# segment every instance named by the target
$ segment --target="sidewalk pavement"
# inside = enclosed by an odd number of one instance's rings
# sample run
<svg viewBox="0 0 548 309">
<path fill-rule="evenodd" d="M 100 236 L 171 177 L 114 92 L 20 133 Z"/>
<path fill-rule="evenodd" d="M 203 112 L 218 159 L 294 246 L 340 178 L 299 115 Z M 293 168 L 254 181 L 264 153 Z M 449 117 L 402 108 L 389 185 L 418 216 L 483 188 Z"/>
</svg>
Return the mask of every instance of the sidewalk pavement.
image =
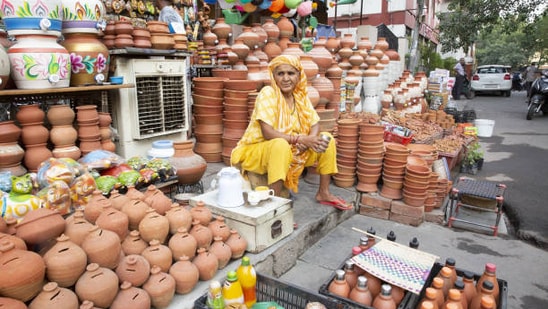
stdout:
<svg viewBox="0 0 548 309">
<path fill-rule="evenodd" d="M 353 211 L 341 211 L 328 206 L 321 205 L 315 201 L 316 186 L 301 180 L 298 194 L 293 197 L 294 219 L 297 226 L 293 233 L 269 248 L 257 254 L 247 254 L 258 272 L 278 277 L 282 281 L 287 282 L 310 291 L 317 291 L 339 267 L 349 255 L 352 247 L 357 245 L 362 234 L 352 229 L 357 228 L 363 230 L 373 227 L 379 237 L 385 237 L 390 231 L 394 231 L 397 237 L 396 242 L 406 244 L 414 237 L 418 238 L 420 245 L 419 250 L 439 256 L 438 262 L 443 263 L 447 257 L 455 258 L 457 268 L 482 273 L 486 262 L 496 263 L 498 278 L 508 282 L 508 308 L 548 308 L 548 282 L 545 275 L 548 264 L 548 253 L 525 242 L 516 239 L 509 234 L 502 219 L 498 237 L 490 236 L 489 232 L 474 232 L 467 229 L 449 228 L 444 225 L 426 222 L 417 227 L 409 226 L 390 221 L 367 217 L 358 213 L 358 207 Z M 194 301 L 207 291 L 208 282 L 200 282 L 193 291 L 186 295 L 176 295 L 169 309 L 193 308 Z M 360 194 L 353 187 L 345 189 L 330 185 L 333 193 L 357 204 Z M 208 169 L 202 180 L 206 192 L 210 187 L 210 182 L 225 164 L 208 164 Z M 237 269 L 240 260 L 234 260 L 214 276 L 216 280 L 223 281 L 228 271 Z"/>
</svg>

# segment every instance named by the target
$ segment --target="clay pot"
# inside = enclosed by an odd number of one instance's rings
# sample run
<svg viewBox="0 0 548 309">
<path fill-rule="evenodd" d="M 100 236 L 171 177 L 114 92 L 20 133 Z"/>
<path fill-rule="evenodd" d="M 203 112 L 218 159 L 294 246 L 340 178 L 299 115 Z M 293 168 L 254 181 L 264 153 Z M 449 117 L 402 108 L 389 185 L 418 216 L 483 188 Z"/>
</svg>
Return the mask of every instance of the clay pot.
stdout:
<svg viewBox="0 0 548 309">
<path fill-rule="evenodd" d="M 173 142 L 173 146 L 175 152 L 169 160 L 171 164 L 177 171 L 177 179 L 179 180 L 179 184 L 193 184 L 199 182 L 204 174 L 207 167 L 207 163 L 204 158 L 193 152 L 194 144 L 191 140 L 186 141 Z"/>
<path fill-rule="evenodd" d="M 103 209 L 102 205 L 104 204 L 100 201 L 107 200 L 109 200 L 102 193 L 102 191 L 98 190 L 94 190 L 85 208 L 84 209 L 84 218 L 89 222 L 94 225 L 97 218 L 98 218 Z"/>
<path fill-rule="evenodd" d="M 135 254 L 130 254 L 123 258 L 118 266 L 115 271 L 118 277 L 122 282 L 126 281 L 136 287 L 140 286 L 146 282 L 149 276 L 150 272 L 150 264 L 143 256 Z"/>
<path fill-rule="evenodd" d="M 199 279 L 202 281 L 206 281 L 212 279 L 215 275 L 218 269 L 218 261 L 217 257 L 213 254 L 209 252 L 204 248 L 199 248 L 196 257 L 191 262 L 198 268 L 199 274 Z"/>
<path fill-rule="evenodd" d="M 129 221 L 128 216 L 124 213 L 114 208 L 109 200 L 103 200 L 103 210 L 97 219 L 95 223 L 98 226 L 102 229 L 111 231 L 116 233 L 121 241 L 127 236 L 128 232 Z"/>
<path fill-rule="evenodd" d="M 87 123 L 95 121 L 98 121 L 99 117 L 97 110 L 97 106 L 95 105 L 82 105 L 76 107 L 76 116 L 78 123 L 82 123 L 83 122 Z"/>
<path fill-rule="evenodd" d="M 139 199 L 135 199 L 125 204 L 122 208 L 122 212 L 128 216 L 129 224 L 129 230 L 137 230 L 141 221 L 145 216 L 147 211 L 150 207 L 148 204 Z"/>
<path fill-rule="evenodd" d="M 98 225 L 94 225 L 82 243 L 82 248 L 87 253 L 89 263 L 95 263 L 102 267 L 105 267 L 113 270 L 118 264 L 121 251 L 121 241 L 116 233 L 108 230 L 100 229 Z"/>
<path fill-rule="evenodd" d="M 87 257 L 85 251 L 80 247 L 71 241 L 67 236 L 63 234 L 57 238 L 56 244 L 45 253 L 43 257 L 46 267 L 47 272 L 46 273 L 48 279 L 57 283 L 61 287 L 72 287 L 85 270 L 87 265 Z"/>
<path fill-rule="evenodd" d="M 11 120 L 5 121 L 0 122 L 1 133 L 0 134 L 0 143 L 4 144 L 5 143 L 17 142 L 21 134 L 21 130 L 17 125 L 16 126 L 14 121 Z"/>
<path fill-rule="evenodd" d="M 218 42 L 218 40 L 217 35 L 212 32 L 211 30 L 208 30 L 204 32 L 202 38 L 203 36 L 203 42 L 205 47 L 211 47 L 215 46 Z"/>
<path fill-rule="evenodd" d="M 144 201 L 151 207 L 160 215 L 163 216 L 171 208 L 172 200 L 168 197 L 160 190 L 153 185 L 151 185 L 147 188 L 147 192 L 145 194 L 146 197 Z"/>
<path fill-rule="evenodd" d="M 216 18 L 215 24 L 213 26 L 211 30 L 217 37 L 219 39 L 224 39 L 228 40 L 228 39 L 232 34 L 232 28 L 229 24 L 225 23 L 225 19 L 223 18 Z"/>
<path fill-rule="evenodd" d="M 49 240 L 54 239 L 63 233 L 65 226 L 65 221 L 58 211 L 45 208 L 39 208 L 26 214 L 21 222 L 16 225 L 16 236 L 21 238 L 28 244 L 35 245 L 43 243 Z"/>
<path fill-rule="evenodd" d="M 140 191 L 135 188 L 135 186 L 128 186 L 128 189 L 125 195 L 129 198 L 133 200 L 139 200 L 143 201 L 144 199 L 144 194 Z"/>
<path fill-rule="evenodd" d="M 150 241 L 149 246 L 140 254 L 147 259 L 150 265 L 156 265 L 160 267 L 163 272 L 168 272 L 171 266 L 172 262 L 172 253 L 170 249 L 166 246 L 161 244 L 158 240 L 154 239 L 155 240 Z"/>
<path fill-rule="evenodd" d="M 195 256 L 197 248 L 197 242 L 194 236 L 190 235 L 185 228 L 181 227 L 177 231 L 170 239 L 168 245 L 171 250 L 174 261 L 178 261 L 181 256 L 186 256 L 191 259 Z"/>
<path fill-rule="evenodd" d="M 20 238 L 16 236 L 10 234 L 4 233 L 0 233 L 0 243 L 4 241 L 8 241 L 12 242 L 15 246 L 15 248 L 22 250 L 27 250 L 27 246 L 25 242 Z"/>
<path fill-rule="evenodd" d="M 25 302 L 31 299 L 39 293 L 41 289 L 45 275 L 45 264 L 41 256 L 34 252 L 17 249 L 12 242 L 4 240 L 0 244 L 0 272 L 3 276 L 0 276 L 0 295 Z"/>
<path fill-rule="evenodd" d="M 245 251 L 247 247 L 247 241 L 240 235 L 239 234 L 237 230 L 230 230 L 231 234 L 230 236 L 225 243 L 231 248 L 232 254 L 232 258 L 235 259 L 241 258 L 245 252 Z"/>
<path fill-rule="evenodd" d="M 153 240 L 157 240 L 161 243 L 164 243 L 169 233 L 169 222 L 167 218 L 159 214 L 153 209 L 149 208 L 144 218 L 140 222 L 138 227 L 141 236 L 144 241 L 149 242 Z"/>
<path fill-rule="evenodd" d="M 25 145 L 25 153 L 23 161 L 25 165 L 30 172 L 37 172 L 39 165 L 44 161 L 52 157 L 52 152 L 46 147 L 47 143 L 41 143 L 43 144 Z"/>
<path fill-rule="evenodd" d="M 293 36 L 294 28 L 293 24 L 287 17 L 283 16 L 282 15 L 276 25 L 279 29 L 280 33 L 280 37 L 288 37 L 288 38 Z"/>
<path fill-rule="evenodd" d="M 278 43 L 277 44 L 277 39 L 269 38 L 267 43 L 263 49 L 266 54 L 267 54 L 269 61 L 278 56 L 282 54 L 282 49 Z"/>
<path fill-rule="evenodd" d="M 88 300 L 84 300 L 80 306 L 79 309 L 102 309 L 93 305 L 95 304 L 93 302 Z"/>
<path fill-rule="evenodd" d="M 154 33 L 169 33 L 169 26 L 166 22 L 156 21 L 147 21 L 147 29 L 151 34 Z"/>
<path fill-rule="evenodd" d="M 103 267 L 96 263 L 91 262 L 86 268 L 86 272 L 79 278 L 75 286 L 75 291 L 81 301 L 87 300 L 93 302 L 94 305 L 104 308 L 108 308 L 113 302 L 118 292 L 119 280 L 114 271 L 107 268 Z"/>
<path fill-rule="evenodd" d="M 204 248 L 208 249 L 211 244 L 213 237 L 211 230 L 205 226 L 201 224 L 200 223 L 199 221 L 195 219 L 192 223 L 192 227 L 188 234 L 192 235 L 196 240 L 198 249 L 199 248 Z"/>
<path fill-rule="evenodd" d="M 223 242 L 222 237 L 218 236 L 216 236 L 211 246 L 210 247 L 209 252 L 216 256 L 218 261 L 218 269 L 222 269 L 227 265 L 230 260 L 232 256 L 232 252 L 230 247 L 225 243 Z"/>
<path fill-rule="evenodd" d="M 126 195 L 120 194 L 118 190 L 112 190 L 108 199 L 109 199 L 112 205 L 112 207 L 116 209 L 121 211 L 123 207 L 125 204 L 130 202 L 132 200 Z"/>
<path fill-rule="evenodd" d="M 151 308 L 151 301 L 150 297 L 145 290 L 135 287 L 128 281 L 124 281 L 120 286 L 120 290 L 109 309 L 123 309 L 128 308 L 143 309 L 147 309 Z"/>
<path fill-rule="evenodd" d="M 208 226 L 212 219 L 212 214 L 203 201 L 198 201 L 194 207 L 190 209 L 190 213 L 191 213 L 193 220 L 198 220 L 202 225 L 207 226 Z"/>
<path fill-rule="evenodd" d="M 57 147 L 74 146 L 77 138 L 77 132 L 75 128 L 71 125 L 57 125 L 51 128 L 49 135 L 50 141 Z"/>
<path fill-rule="evenodd" d="M 217 216 L 214 220 L 210 222 L 208 226 L 209 228 L 212 232 L 213 237 L 220 236 L 223 242 L 227 240 L 230 235 L 230 229 L 226 224 L 223 216 Z"/>
<path fill-rule="evenodd" d="M 44 120 L 45 116 L 45 112 L 41 109 L 39 104 L 33 104 L 29 105 L 23 105 L 19 106 L 19 110 L 16 114 L 16 118 L 21 126 L 38 124 L 42 124 Z"/>
<path fill-rule="evenodd" d="M 262 27 L 266 33 L 268 38 L 272 38 L 276 40 L 276 42 L 280 34 L 280 30 L 278 27 L 271 18 L 267 18 L 263 24 L 262 23 Z"/>
<path fill-rule="evenodd" d="M 188 232 L 192 226 L 192 216 L 189 210 L 177 203 L 173 203 L 170 210 L 165 214 L 169 222 L 170 230 L 170 234 L 176 234 L 179 228 L 185 228 Z"/>
<path fill-rule="evenodd" d="M 26 303 L 23 302 L 12 298 L 6 297 L 0 297 L 0 308 L 20 309 L 25 309 L 29 308 L 24 304 Z"/>
<path fill-rule="evenodd" d="M 71 290 L 66 288 L 61 287 L 55 282 L 49 282 L 43 286 L 42 290 L 32 301 L 29 305 L 28 309 L 70 309 L 77 308 L 79 304 L 77 295 Z"/>
<path fill-rule="evenodd" d="M 137 254 L 141 254 L 148 246 L 148 245 L 140 236 L 140 234 L 138 230 L 132 230 L 126 237 L 123 241 L 121 245 L 122 247 L 122 251 L 123 251 L 125 255 Z"/>
<path fill-rule="evenodd" d="M 176 285 L 176 293 L 181 294 L 186 294 L 192 291 L 194 287 L 197 283 L 200 277 L 200 274 L 198 268 L 195 264 L 191 262 L 187 256 L 182 256 L 177 262 L 173 264 L 169 270 L 169 274 L 175 279 Z"/>
<path fill-rule="evenodd" d="M 160 267 L 156 266 L 153 266 L 148 280 L 145 283 L 142 288 L 148 293 L 151 299 L 151 303 L 154 308 L 160 309 L 167 308 L 170 304 L 174 296 L 175 292 L 176 285 L 175 280 L 171 275 L 161 271 Z"/>
</svg>

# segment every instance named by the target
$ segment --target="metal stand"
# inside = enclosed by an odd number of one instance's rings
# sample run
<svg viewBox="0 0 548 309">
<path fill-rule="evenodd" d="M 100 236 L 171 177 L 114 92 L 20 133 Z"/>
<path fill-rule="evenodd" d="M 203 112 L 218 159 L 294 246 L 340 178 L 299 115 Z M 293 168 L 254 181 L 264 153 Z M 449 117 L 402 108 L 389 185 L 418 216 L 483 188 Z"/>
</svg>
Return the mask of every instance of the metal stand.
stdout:
<svg viewBox="0 0 548 309">
<path fill-rule="evenodd" d="M 452 228 L 453 222 L 463 222 L 469 224 L 490 228 L 493 232 L 493 236 L 497 236 L 498 232 L 498 227 L 502 213 L 502 209 L 506 185 L 502 184 L 497 184 L 487 181 L 479 181 L 467 178 L 460 178 L 455 186 L 452 188 L 450 196 L 450 204 L 448 226 Z M 496 217 L 494 225 L 487 224 L 476 221 L 458 218 L 460 207 L 486 212 L 492 212 L 496 213 Z"/>
</svg>

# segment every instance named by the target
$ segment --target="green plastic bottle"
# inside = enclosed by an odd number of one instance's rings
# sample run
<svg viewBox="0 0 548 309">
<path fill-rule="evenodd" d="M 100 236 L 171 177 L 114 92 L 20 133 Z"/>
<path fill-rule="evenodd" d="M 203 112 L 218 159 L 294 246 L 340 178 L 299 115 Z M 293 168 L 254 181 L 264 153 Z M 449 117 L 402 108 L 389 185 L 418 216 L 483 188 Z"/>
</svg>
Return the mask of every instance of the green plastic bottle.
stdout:
<svg viewBox="0 0 548 309">
<path fill-rule="evenodd" d="M 256 285 L 257 279 L 256 272 L 254 268 L 251 264 L 250 260 L 248 256 L 244 256 L 241 261 L 241 263 L 236 272 L 240 283 L 242 287 L 244 297 L 245 305 L 250 309 L 256 301 Z"/>
<path fill-rule="evenodd" d="M 225 305 L 236 304 L 244 304 L 244 296 L 243 292 L 242 287 L 238 279 L 237 272 L 233 271 L 228 272 L 222 290 L 222 295 L 224 299 Z"/>
</svg>

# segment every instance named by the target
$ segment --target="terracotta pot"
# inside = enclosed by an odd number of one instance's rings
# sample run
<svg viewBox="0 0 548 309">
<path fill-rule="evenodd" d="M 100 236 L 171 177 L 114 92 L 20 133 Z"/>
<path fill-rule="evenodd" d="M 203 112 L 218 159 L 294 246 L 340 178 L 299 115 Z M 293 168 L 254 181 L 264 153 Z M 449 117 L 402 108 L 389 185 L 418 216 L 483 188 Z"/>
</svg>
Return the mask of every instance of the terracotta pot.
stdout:
<svg viewBox="0 0 548 309">
<path fill-rule="evenodd" d="M 131 254 L 124 257 L 116 269 L 116 273 L 121 282 L 128 281 L 132 286 L 138 287 L 144 284 L 147 280 L 149 276 L 150 272 L 150 265 L 148 261 L 143 256 L 136 254 Z"/>
<path fill-rule="evenodd" d="M 268 38 L 272 38 L 276 40 L 277 40 L 280 34 L 280 30 L 276 24 L 274 22 L 272 18 L 267 18 L 262 25 L 262 27 L 267 35 Z"/>
<path fill-rule="evenodd" d="M 114 269 L 118 264 L 121 251 L 121 240 L 115 232 L 99 228 L 99 226 L 94 226 L 86 237 L 82 243 L 82 248 L 87 253 L 89 263 L 95 263 L 102 267 L 110 269 Z"/>
<path fill-rule="evenodd" d="M 231 259 L 232 255 L 232 251 L 230 247 L 223 241 L 221 236 L 216 236 L 211 246 L 210 247 L 209 252 L 216 256 L 218 261 L 218 269 L 223 269 L 228 263 Z"/>
<path fill-rule="evenodd" d="M 328 51 L 332 54 L 333 54 L 337 53 L 340 48 L 340 38 L 333 36 L 331 36 L 327 38 L 326 44 L 325 46 Z"/>
<path fill-rule="evenodd" d="M 218 38 L 219 39 L 224 39 L 228 40 L 229 38 L 232 34 L 232 28 L 229 24 L 225 23 L 225 19 L 223 18 L 216 18 L 215 24 L 213 26 L 211 30 Z"/>
<path fill-rule="evenodd" d="M 218 261 L 217 257 L 213 254 L 207 251 L 207 249 L 202 247 L 198 249 L 196 257 L 191 262 L 198 268 L 199 274 L 199 279 L 202 281 L 206 281 L 212 279 L 215 275 L 218 269 Z"/>
<path fill-rule="evenodd" d="M 61 104 L 56 105 L 52 105 L 48 108 L 47 115 L 47 119 L 49 123 L 53 126 L 72 125 L 75 118 L 75 113 L 69 105 Z"/>
<path fill-rule="evenodd" d="M 38 124 L 42 124 L 44 120 L 45 116 L 45 112 L 41 109 L 39 104 L 34 104 L 30 105 L 23 105 L 19 106 L 19 110 L 16 114 L 16 118 L 21 126 Z"/>
<path fill-rule="evenodd" d="M 11 120 L 7 120 L 9 121 L 4 121 L 0 122 L 0 142 L 1 144 L 17 142 L 21 134 L 21 129 Z"/>
<path fill-rule="evenodd" d="M 254 50 L 257 45 L 259 45 L 260 39 L 259 35 L 256 32 L 252 31 L 252 27 L 244 26 L 243 29 L 242 33 L 236 38 L 236 40 L 240 40 L 249 47 L 250 50 Z M 263 44 L 264 46 L 264 42 L 263 40 Z"/>
<path fill-rule="evenodd" d="M 208 249 L 211 244 L 213 237 L 211 230 L 209 229 L 205 226 L 201 224 L 199 220 L 195 219 L 194 219 L 192 223 L 192 227 L 188 234 L 192 235 L 196 240 L 198 249 L 199 248 L 203 248 L 201 247 Z"/>
<path fill-rule="evenodd" d="M 61 287 L 55 282 L 49 282 L 43 286 L 42 290 L 32 301 L 29 305 L 29 309 L 68 309 L 77 308 L 79 304 L 77 295 L 71 290 L 66 288 Z"/>
<path fill-rule="evenodd" d="M 230 236 L 225 243 L 231 248 L 232 254 L 232 258 L 235 259 L 241 258 L 245 252 L 247 248 L 247 241 L 239 234 L 237 230 L 231 230 L 231 234 Z"/>
<path fill-rule="evenodd" d="M 160 190 L 153 185 L 149 185 L 147 189 L 146 197 L 144 201 L 151 207 L 160 215 L 163 216 L 171 208 L 172 200 L 168 197 Z M 174 156 L 178 154 L 175 152 Z M 175 144 L 174 147 L 175 149 Z"/>
<path fill-rule="evenodd" d="M 39 208 L 26 214 L 23 220 L 16 225 L 16 236 L 21 238 L 28 244 L 37 245 L 58 237 L 65 230 L 65 221 L 58 211 L 45 208 Z"/>
<path fill-rule="evenodd" d="M 118 292 L 119 280 L 114 271 L 107 268 L 103 267 L 96 263 L 91 262 L 86 268 L 86 272 L 79 278 L 75 286 L 75 291 L 80 301 L 87 300 L 92 301 L 96 306 L 104 308 L 110 307 Z"/>
<path fill-rule="evenodd" d="M 169 240 L 169 248 L 171 249 L 174 261 L 178 261 L 182 256 L 188 256 L 191 260 L 195 256 L 197 248 L 197 242 L 194 236 L 190 235 L 185 228 L 181 227 L 177 231 Z"/>
<path fill-rule="evenodd" d="M 223 242 L 227 240 L 230 235 L 230 229 L 226 224 L 223 216 L 216 216 L 215 220 L 211 221 L 208 226 L 208 227 L 212 232 L 213 237 L 215 237 L 219 236 Z"/>
<path fill-rule="evenodd" d="M 166 22 L 156 21 L 152 20 L 154 21 L 147 21 L 147 28 L 151 34 L 154 33 L 169 33 L 169 27 L 167 23 Z"/>
<path fill-rule="evenodd" d="M 28 307 L 26 306 L 24 302 L 12 298 L 6 297 L 0 297 L 0 307 L 14 309 L 27 309 Z"/>
<path fill-rule="evenodd" d="M 282 15 L 276 25 L 279 29 L 280 33 L 280 37 L 286 37 L 288 38 L 293 36 L 294 28 L 293 23 L 291 23 L 287 17 L 283 16 Z"/>
<path fill-rule="evenodd" d="M 141 254 L 148 246 L 148 244 L 140 237 L 140 233 L 136 230 L 132 230 L 126 237 L 121 244 L 123 253 L 126 255 L 130 255 Z"/>
<path fill-rule="evenodd" d="M 110 308 L 113 309 L 123 309 L 127 308 L 144 309 L 149 309 L 151 306 L 151 299 L 145 290 L 135 287 L 131 283 L 127 281 L 123 281 L 120 287 L 120 291 L 119 291 Z"/>
<path fill-rule="evenodd" d="M 96 33 L 64 33 L 65 40 L 61 43 L 71 55 L 71 59 L 74 59 L 70 81 L 70 86 L 80 86 L 92 84 L 93 85 L 108 80 L 108 71 L 110 60 L 108 47 L 100 41 Z M 131 36 L 127 31 L 132 31 L 131 22 L 124 30 L 125 35 L 130 35 L 127 39 L 127 43 L 123 43 L 124 46 L 131 46 L 133 43 Z M 114 40 L 114 45 L 120 45 L 120 37 L 117 35 Z M 78 66 L 84 66 L 86 69 L 82 69 Z M 118 24 L 116 31 L 118 32 Z"/>
<path fill-rule="evenodd" d="M 158 309 L 167 308 L 170 304 L 174 296 L 175 292 L 176 285 L 175 280 L 171 275 L 161 271 L 160 267 L 156 266 L 153 266 L 148 280 L 147 280 L 143 286 L 143 288 L 149 295 L 151 299 L 151 303 L 153 307 Z"/>
<path fill-rule="evenodd" d="M 77 139 L 77 132 L 75 128 L 70 124 L 68 125 L 57 125 L 52 127 L 50 133 L 49 131 L 50 141 L 57 147 L 61 147 L 74 146 Z"/>
<path fill-rule="evenodd" d="M 161 244 L 158 240 L 154 239 L 155 240 L 150 241 L 149 246 L 140 254 L 147 259 L 150 265 L 156 265 L 160 267 L 163 272 L 168 272 L 172 264 L 172 253 L 170 249 L 166 246 Z"/>
<path fill-rule="evenodd" d="M 66 235 L 62 235 L 57 238 L 57 243 L 44 254 L 43 258 L 47 268 L 46 274 L 48 279 L 57 283 L 61 287 L 70 287 L 74 285 L 78 279 L 85 271 L 87 264 L 87 257 L 85 251 L 79 246 L 73 242 Z"/>
<path fill-rule="evenodd" d="M 135 188 L 135 186 L 128 186 L 128 189 L 125 195 L 131 199 L 134 200 L 144 200 L 144 194 L 140 191 Z"/>
<path fill-rule="evenodd" d="M 181 294 L 186 294 L 192 291 L 198 281 L 200 276 L 198 268 L 195 264 L 191 262 L 187 256 L 182 256 L 177 262 L 173 264 L 169 270 L 169 274 L 175 279 L 176 287 L 176 293 Z"/>
<path fill-rule="evenodd" d="M 169 233 L 169 223 L 168 219 L 164 216 L 157 213 L 153 208 L 149 208 L 144 218 L 140 221 L 139 226 L 139 231 L 142 239 L 147 242 L 151 242 L 153 240 L 157 240 L 161 243 L 164 243 Z"/>
<path fill-rule="evenodd" d="M 97 219 L 95 223 L 97 225 L 101 228 L 115 232 L 118 236 L 121 241 L 127 236 L 128 231 L 129 221 L 128 216 L 124 213 L 114 208 L 110 200 L 107 201 L 103 201 L 103 209 L 101 213 Z"/>
<path fill-rule="evenodd" d="M 145 202 L 141 200 L 135 199 L 126 203 L 122 208 L 122 212 L 128 216 L 128 222 L 129 222 L 128 226 L 130 230 L 136 230 L 139 228 L 139 224 L 144 217 L 145 217 L 146 213 L 150 206 Z"/>
<path fill-rule="evenodd" d="M 39 293 L 42 287 L 45 276 L 45 264 L 41 256 L 34 252 L 17 249 L 13 243 L 9 241 L 2 241 L 0 244 L 0 273 L 3 273 L 0 277 L 0 295 L 12 298 L 20 301 L 25 302 L 31 299 Z"/>
<path fill-rule="evenodd" d="M 174 142 L 173 145 L 175 152 L 169 161 L 177 171 L 177 178 L 180 184 L 193 184 L 198 182 L 202 177 L 207 167 L 207 163 L 204 158 L 197 154 L 193 150 L 194 144 L 191 140 L 187 141 Z"/>
<path fill-rule="evenodd" d="M 99 115 L 97 111 L 97 106 L 95 105 L 82 105 L 76 107 L 76 116 L 78 123 L 96 121 L 100 120 L 99 119 Z"/>
<path fill-rule="evenodd" d="M 176 234 L 179 228 L 183 228 L 189 231 L 192 226 L 192 215 L 189 210 L 177 203 L 172 203 L 170 210 L 166 212 L 166 216 L 168 220 L 170 228 L 170 234 Z"/>
<path fill-rule="evenodd" d="M 84 218 L 89 222 L 94 225 L 97 218 L 98 218 L 103 209 L 103 201 L 109 199 L 103 195 L 102 191 L 98 190 L 94 190 L 89 201 L 84 209 Z"/>
<path fill-rule="evenodd" d="M 0 232 L 0 243 L 5 242 L 3 241 L 8 241 L 12 242 L 15 246 L 15 248 L 22 250 L 27 250 L 27 246 L 25 242 L 20 238 L 16 236 L 9 234 Z"/>
<path fill-rule="evenodd" d="M 207 226 L 208 226 L 211 221 L 213 216 L 210 209 L 207 207 L 203 201 L 198 201 L 194 207 L 190 209 L 190 212 L 192 216 L 193 220 L 198 220 L 202 225 Z"/>
</svg>

